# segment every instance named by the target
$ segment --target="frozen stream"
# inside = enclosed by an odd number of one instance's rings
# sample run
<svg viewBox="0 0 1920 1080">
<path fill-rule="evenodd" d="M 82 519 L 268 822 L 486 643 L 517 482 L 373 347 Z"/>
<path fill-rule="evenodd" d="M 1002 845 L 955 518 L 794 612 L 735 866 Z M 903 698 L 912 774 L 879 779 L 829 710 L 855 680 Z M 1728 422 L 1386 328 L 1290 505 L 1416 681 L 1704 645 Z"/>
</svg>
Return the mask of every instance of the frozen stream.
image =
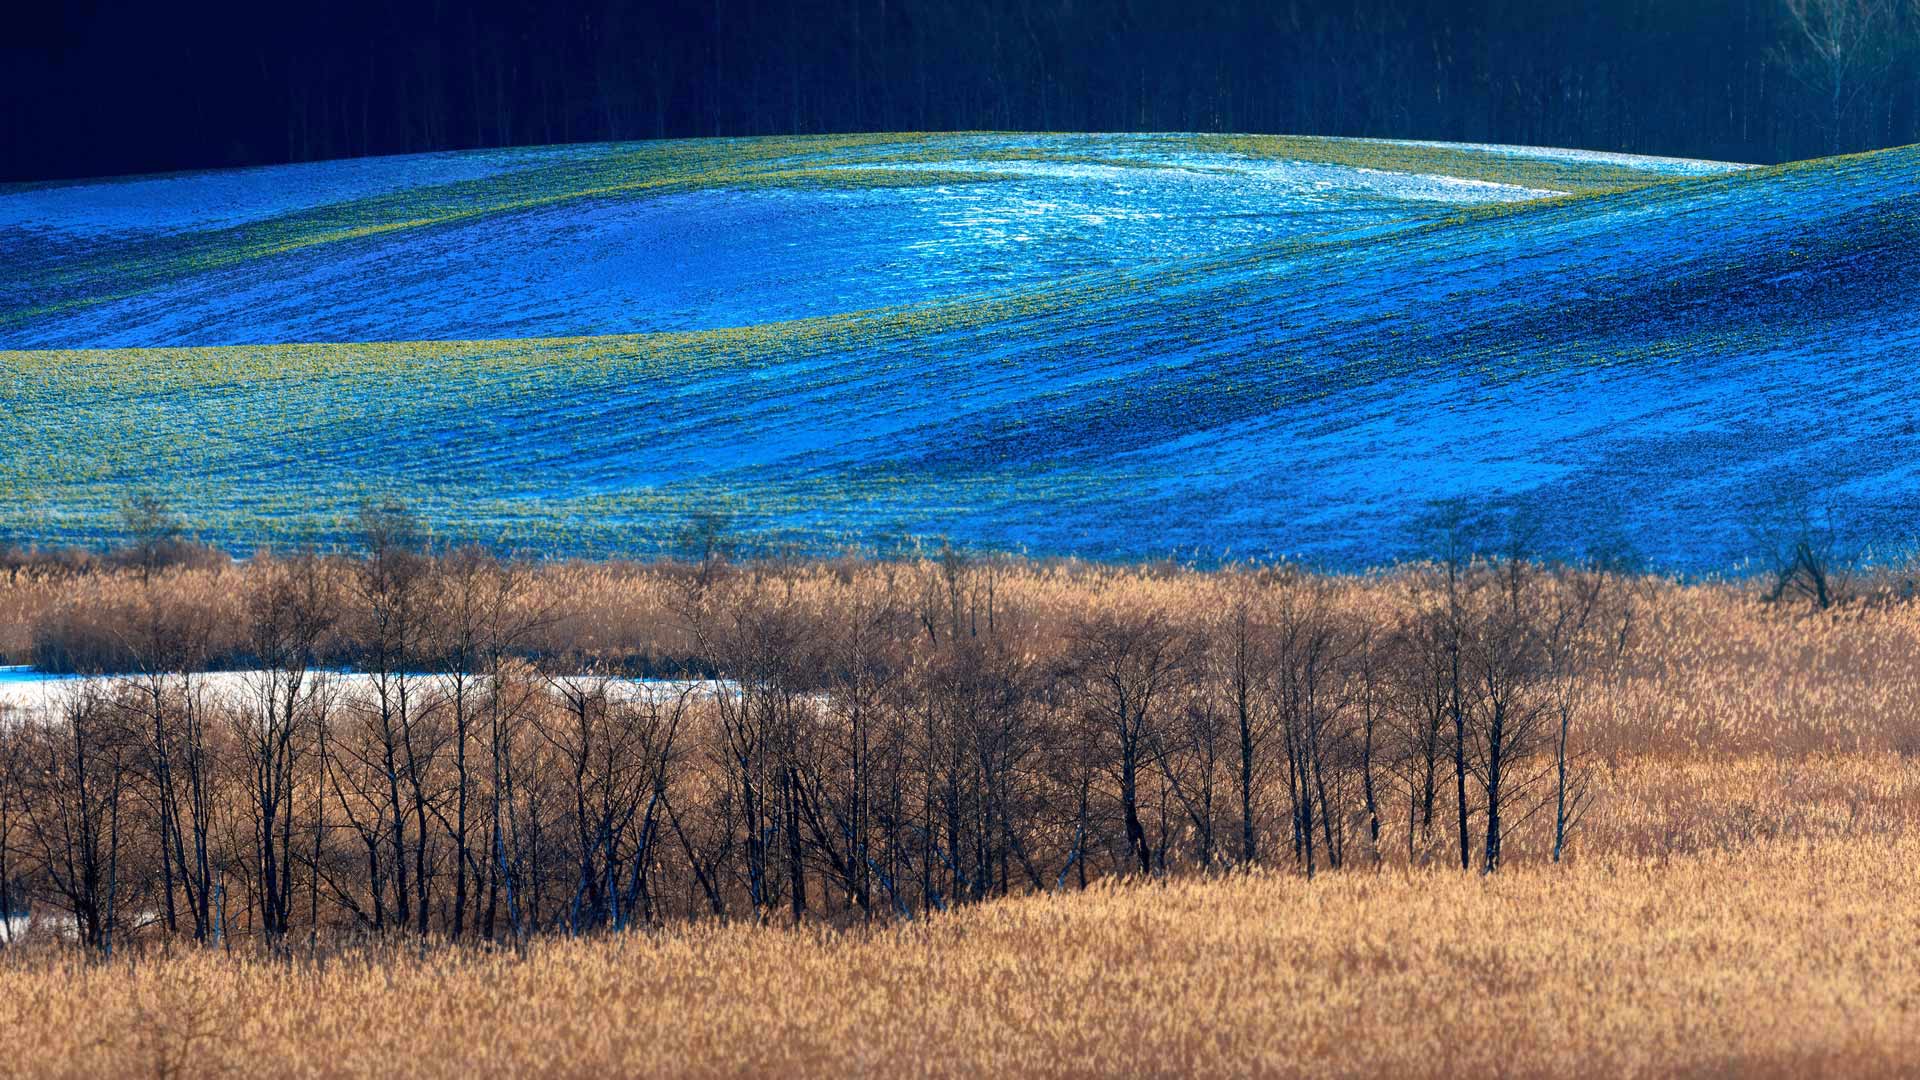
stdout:
<svg viewBox="0 0 1920 1080">
<path fill-rule="evenodd" d="M 108 690 L 137 681 L 142 676 L 130 675 L 82 676 L 44 673 L 27 666 L 0 666 L 0 710 L 42 714 L 84 692 Z M 710 695 L 732 683 L 712 680 L 662 680 L 607 677 L 610 694 L 617 700 L 638 700 L 646 696 L 661 701 L 683 694 Z M 255 671 L 221 671 L 193 675 L 193 685 L 210 699 L 228 702 L 245 702 L 263 688 L 262 673 Z M 311 672 L 308 690 L 336 695 L 341 700 L 365 700 L 372 692 L 373 677 L 363 673 L 327 670 Z M 428 700 L 450 687 L 450 676 L 423 673 L 406 676 L 413 690 L 426 694 Z M 557 680 L 585 686 L 598 676 L 583 675 Z M 470 684 L 484 689 L 488 679 L 475 676 Z M 177 690 L 181 679 L 174 675 L 169 682 Z"/>
</svg>

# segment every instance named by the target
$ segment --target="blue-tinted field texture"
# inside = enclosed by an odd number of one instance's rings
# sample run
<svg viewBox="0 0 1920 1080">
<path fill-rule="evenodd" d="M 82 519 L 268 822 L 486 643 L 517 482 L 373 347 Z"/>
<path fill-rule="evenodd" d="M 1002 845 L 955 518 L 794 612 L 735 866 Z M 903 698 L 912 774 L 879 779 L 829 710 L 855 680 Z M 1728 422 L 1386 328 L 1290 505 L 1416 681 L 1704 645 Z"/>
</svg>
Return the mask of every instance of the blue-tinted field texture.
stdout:
<svg viewBox="0 0 1920 1080">
<path fill-rule="evenodd" d="M 1338 568 L 1370 566 L 1410 553 L 1414 526 L 1438 499 L 1528 509 L 1542 545 L 1566 553 L 1620 541 L 1671 570 L 1730 568 L 1751 551 L 1751 529 L 1797 491 L 1882 534 L 1903 528 L 1919 487 L 1920 149 L 1765 168 L 1502 147 L 1234 136 L 907 136 L 628 144 L 465 153 L 0 190 L 0 533 L 58 543 L 111 535 L 125 490 L 163 492 L 209 537 L 238 547 L 336 540 L 362 500 L 387 494 L 413 501 L 441 535 L 560 554 L 660 551 L 695 512 L 723 509 L 744 529 L 818 550 L 943 538 L 972 547 L 1111 558 L 1296 556 Z"/>
</svg>

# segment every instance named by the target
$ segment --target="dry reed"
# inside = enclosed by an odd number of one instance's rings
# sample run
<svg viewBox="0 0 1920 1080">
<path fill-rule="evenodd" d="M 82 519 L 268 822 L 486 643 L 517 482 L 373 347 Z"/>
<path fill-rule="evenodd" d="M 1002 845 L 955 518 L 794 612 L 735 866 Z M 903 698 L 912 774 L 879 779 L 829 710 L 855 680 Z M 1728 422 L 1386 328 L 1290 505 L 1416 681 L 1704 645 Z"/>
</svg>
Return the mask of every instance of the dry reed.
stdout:
<svg viewBox="0 0 1920 1080">
<path fill-rule="evenodd" d="M 22 1075 L 91 1076 L 132 1074 L 445 1077 L 501 1072 L 539 1076 L 896 1073 L 931 1075 L 1903 1075 L 1920 1054 L 1920 916 L 1912 890 L 1920 834 L 1908 833 L 1844 846 L 1775 842 L 1680 858 L 1597 857 L 1571 869 L 1532 865 L 1485 877 L 1433 870 L 1358 871 L 1309 881 L 1287 874 L 1259 874 L 1016 898 L 870 934 L 713 924 L 532 946 L 527 954 L 450 950 L 340 955 L 319 963 L 188 953 L 101 965 L 61 952 L 0 967 L 0 1022 L 9 1033 L 8 1069 Z"/>
</svg>

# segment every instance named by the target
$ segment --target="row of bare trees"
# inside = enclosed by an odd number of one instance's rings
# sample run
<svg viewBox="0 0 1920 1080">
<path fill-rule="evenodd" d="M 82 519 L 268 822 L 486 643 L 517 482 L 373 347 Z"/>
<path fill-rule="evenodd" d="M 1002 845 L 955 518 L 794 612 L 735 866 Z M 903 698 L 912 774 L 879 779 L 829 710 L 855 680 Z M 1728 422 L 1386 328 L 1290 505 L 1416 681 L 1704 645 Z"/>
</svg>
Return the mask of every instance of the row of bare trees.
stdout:
<svg viewBox="0 0 1920 1080">
<path fill-rule="evenodd" d="M 236 576 L 250 671 L 205 672 L 215 616 L 158 600 L 120 613 L 135 672 L 61 683 L 45 707 L 14 712 L 0 726 L 0 904 L 8 936 L 46 926 L 100 950 L 163 938 L 288 949 L 363 933 L 516 942 L 537 934 L 606 931 L 682 917 L 903 920 L 1009 892 L 1080 887 L 1097 878 L 1288 863 L 1311 875 L 1361 862 L 1444 862 L 1492 873 L 1518 842 L 1541 858 L 1560 859 L 1588 801 L 1581 721 L 1622 654 L 1633 613 L 1631 591 L 1609 572 L 1455 556 L 1405 572 L 1362 604 L 1342 581 L 1280 570 L 1221 574 L 1198 605 L 1146 586 L 1091 585 L 1053 607 L 1004 596 L 1001 564 L 960 559 L 852 565 L 710 564 L 673 578 L 672 616 L 715 678 L 644 682 L 616 674 L 591 655 L 528 648 L 553 615 L 534 568 L 467 549 L 427 556 L 404 513 L 372 510 L 362 558 L 260 557 Z"/>
</svg>

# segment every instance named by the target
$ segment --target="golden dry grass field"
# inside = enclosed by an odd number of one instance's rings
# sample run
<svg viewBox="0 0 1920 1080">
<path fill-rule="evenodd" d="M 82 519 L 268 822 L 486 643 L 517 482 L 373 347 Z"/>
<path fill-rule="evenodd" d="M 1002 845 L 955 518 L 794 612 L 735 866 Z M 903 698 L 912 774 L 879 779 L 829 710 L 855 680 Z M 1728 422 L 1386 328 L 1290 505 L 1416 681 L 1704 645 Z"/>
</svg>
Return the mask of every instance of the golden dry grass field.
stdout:
<svg viewBox="0 0 1920 1080">
<path fill-rule="evenodd" d="M 1487 878 L 1433 870 L 1354 871 L 1313 880 L 1271 873 L 1008 899 L 939 920 L 861 935 L 761 927 L 695 927 L 533 947 L 527 955 L 470 952 L 338 957 L 317 965 L 214 955 L 181 955 L 97 966 L 63 955 L 0 970 L 0 1020 L 8 1034 L 7 1070 L 17 1075 L 546 1076 L 790 1074 L 1451 1076 L 1456 1075 L 1911 1075 L 1920 1056 L 1920 907 L 1913 898 L 1920 839 L 1913 834 L 1847 843 L 1777 842 L 1675 858 L 1591 858 L 1572 868 L 1518 867 Z"/>
</svg>

